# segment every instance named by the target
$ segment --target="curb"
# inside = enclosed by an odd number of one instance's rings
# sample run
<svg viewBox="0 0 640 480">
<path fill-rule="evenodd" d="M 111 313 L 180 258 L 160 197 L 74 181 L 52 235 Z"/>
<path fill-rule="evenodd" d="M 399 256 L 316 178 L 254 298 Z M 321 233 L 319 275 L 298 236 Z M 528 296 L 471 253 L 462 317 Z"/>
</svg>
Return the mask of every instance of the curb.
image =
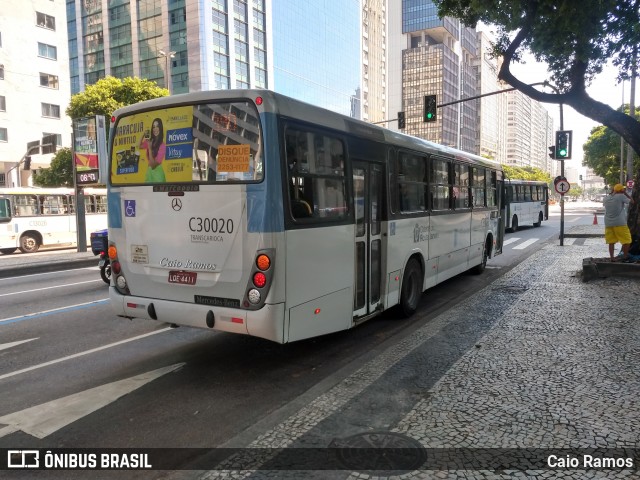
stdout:
<svg viewBox="0 0 640 480">
<path fill-rule="evenodd" d="M 19 265 L 8 267 L 0 268 L 0 278 L 50 272 L 68 270 L 76 268 L 81 268 L 93 266 L 98 267 L 98 257 L 92 257 L 92 258 L 73 260 L 68 260 L 53 262 L 39 263 L 31 265 Z"/>
<path fill-rule="evenodd" d="M 583 268 L 582 281 L 585 282 L 598 278 L 606 278 L 611 276 L 633 278 L 640 278 L 640 264 L 631 264 L 603 261 L 599 259 L 589 258 L 585 258 L 583 261 Z"/>
</svg>

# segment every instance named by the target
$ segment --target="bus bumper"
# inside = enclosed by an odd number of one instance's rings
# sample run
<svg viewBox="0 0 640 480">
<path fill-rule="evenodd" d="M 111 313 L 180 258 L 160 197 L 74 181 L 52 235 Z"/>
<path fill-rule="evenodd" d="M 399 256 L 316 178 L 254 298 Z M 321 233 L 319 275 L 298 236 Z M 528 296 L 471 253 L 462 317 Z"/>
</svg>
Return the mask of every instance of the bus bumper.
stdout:
<svg viewBox="0 0 640 480">
<path fill-rule="evenodd" d="M 146 319 L 176 325 L 235 333 L 259 337 L 280 343 L 284 343 L 284 304 L 266 304 L 260 310 L 250 311 L 238 309 L 139 297 L 122 295 L 113 287 L 109 287 L 109 293 L 111 305 L 115 314 L 121 317 Z"/>
</svg>

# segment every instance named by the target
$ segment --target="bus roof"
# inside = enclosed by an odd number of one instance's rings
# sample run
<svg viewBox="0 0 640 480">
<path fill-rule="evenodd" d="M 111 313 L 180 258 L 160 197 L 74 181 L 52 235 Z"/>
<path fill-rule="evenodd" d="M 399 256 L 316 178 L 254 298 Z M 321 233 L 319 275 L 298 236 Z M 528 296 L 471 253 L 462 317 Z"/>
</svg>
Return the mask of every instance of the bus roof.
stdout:
<svg viewBox="0 0 640 480">
<path fill-rule="evenodd" d="M 121 108 L 114 112 L 115 119 L 132 113 L 207 102 L 213 100 L 229 100 L 250 99 L 255 101 L 259 96 L 262 100 L 262 104 L 257 108 L 261 111 L 270 111 L 291 118 L 309 121 L 325 127 L 348 132 L 354 135 L 384 142 L 398 146 L 422 151 L 427 150 L 434 154 L 441 155 L 445 157 L 478 164 L 491 168 L 501 170 L 501 163 L 474 154 L 438 144 L 356 119 L 265 89 L 231 89 L 227 90 L 203 91 L 180 94 L 149 100 Z"/>
<path fill-rule="evenodd" d="M 517 179 L 505 179 L 505 183 L 507 184 L 516 185 L 548 185 L 548 183 L 544 181 L 527 180 Z"/>
</svg>

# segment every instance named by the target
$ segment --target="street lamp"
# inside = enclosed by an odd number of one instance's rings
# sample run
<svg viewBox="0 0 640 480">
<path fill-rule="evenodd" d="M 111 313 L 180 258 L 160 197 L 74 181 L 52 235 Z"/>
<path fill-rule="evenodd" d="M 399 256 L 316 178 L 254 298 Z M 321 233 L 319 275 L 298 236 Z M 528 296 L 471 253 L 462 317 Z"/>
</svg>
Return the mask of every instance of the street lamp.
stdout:
<svg viewBox="0 0 640 480">
<path fill-rule="evenodd" d="M 164 50 L 158 50 L 158 57 L 164 57 L 165 59 L 164 80 L 165 86 L 169 91 L 171 95 L 171 90 L 169 70 L 169 60 L 175 57 L 176 52 L 174 51 L 165 52 Z"/>
</svg>

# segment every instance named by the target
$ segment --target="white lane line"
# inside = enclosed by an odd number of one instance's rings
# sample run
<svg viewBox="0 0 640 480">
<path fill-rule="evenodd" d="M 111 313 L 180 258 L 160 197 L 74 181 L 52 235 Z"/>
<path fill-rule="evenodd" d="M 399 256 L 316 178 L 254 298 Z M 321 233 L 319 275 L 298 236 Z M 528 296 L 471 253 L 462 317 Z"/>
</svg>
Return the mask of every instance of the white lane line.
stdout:
<svg viewBox="0 0 640 480">
<path fill-rule="evenodd" d="M 36 337 L 38 338 L 35 338 L 19 341 L 4 344 L 0 344 L 0 350 L 11 348 L 21 344 L 35 340 L 36 340 L 40 337 Z"/>
<path fill-rule="evenodd" d="M 511 237 L 503 242 L 503 246 L 520 240 L 522 238 L 516 237 Z"/>
<path fill-rule="evenodd" d="M 14 276 L 12 277 L 8 277 L 0 278 L 0 282 L 12 280 L 16 278 L 23 278 L 36 276 L 47 275 L 58 274 L 67 272 L 71 272 L 85 270 L 95 270 L 95 267 L 83 267 L 83 268 L 64 270 L 60 270 L 48 272 L 44 272 L 32 274 Z"/>
<path fill-rule="evenodd" d="M 527 240 L 524 242 L 515 247 L 513 247 L 514 251 L 516 249 L 524 249 L 531 245 L 539 240 L 538 238 L 533 238 L 528 240 Z"/>
<path fill-rule="evenodd" d="M 58 285 L 29 290 L 24 290 L 22 291 L 3 294 L 0 294 L 0 297 L 20 294 L 46 290 L 71 286 L 79 285 L 89 283 L 98 282 L 102 282 L 102 279 L 97 279 L 93 280 L 66 284 Z"/>
<path fill-rule="evenodd" d="M 74 422 L 114 402 L 123 396 L 133 392 L 150 382 L 166 374 L 180 369 L 186 363 L 178 363 L 139 375 L 96 387 L 0 417 L 0 424 L 8 425 L 0 430 L 0 437 L 19 431 L 40 439 L 44 438 Z"/>
<path fill-rule="evenodd" d="M 20 321 L 56 313 L 61 313 L 67 311 L 83 308 L 87 306 L 96 305 L 107 303 L 110 299 L 107 298 L 103 299 L 67 306 L 23 315 L 19 316 L 0 319 L 0 325 L 18 322 Z"/>
<path fill-rule="evenodd" d="M 68 360 L 81 357 L 93 353 L 141 339 L 171 330 L 170 326 L 162 329 L 154 331 L 141 335 L 113 343 L 99 347 L 81 352 L 33 366 L 20 370 L 2 375 L 0 375 L 0 380 L 1 380 L 24 373 L 62 362 Z"/>
</svg>

